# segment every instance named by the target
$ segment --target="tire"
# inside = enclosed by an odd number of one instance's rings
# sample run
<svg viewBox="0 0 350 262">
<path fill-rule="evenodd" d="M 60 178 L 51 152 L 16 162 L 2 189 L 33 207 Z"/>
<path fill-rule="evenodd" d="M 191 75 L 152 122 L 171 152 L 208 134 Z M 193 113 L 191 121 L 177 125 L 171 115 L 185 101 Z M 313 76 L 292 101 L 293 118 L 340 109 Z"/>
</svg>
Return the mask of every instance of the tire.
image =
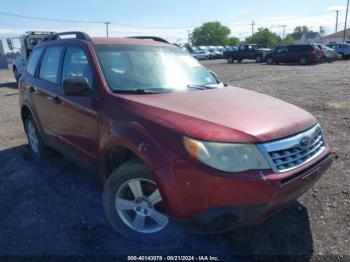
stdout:
<svg viewBox="0 0 350 262">
<path fill-rule="evenodd" d="M 231 56 L 230 55 L 227 59 L 228 63 L 232 64 L 233 62 L 234 64 L 234 58 Z"/>
<path fill-rule="evenodd" d="M 18 83 L 20 77 L 17 67 L 15 67 L 13 68 L 13 72 L 16 82 Z"/>
<path fill-rule="evenodd" d="M 343 53 L 339 53 L 340 60 L 345 60 L 345 55 Z"/>
<path fill-rule="evenodd" d="M 266 60 L 267 64 L 269 65 L 273 65 L 274 63 L 274 59 L 272 57 L 268 57 Z"/>
<path fill-rule="evenodd" d="M 259 55 L 258 54 L 255 58 L 256 63 L 261 63 L 262 61 L 262 57 Z"/>
<path fill-rule="evenodd" d="M 104 186 L 103 199 L 103 204 L 106 217 L 116 232 L 125 238 L 137 242 L 141 242 L 145 244 L 157 244 L 169 242 L 175 239 L 180 235 L 180 231 L 174 226 L 172 221 L 165 215 L 162 199 L 156 184 L 150 173 L 143 164 L 135 160 L 129 160 L 114 171 L 107 180 Z M 157 201 L 154 205 L 150 198 L 154 198 L 153 202 Z M 153 220 L 153 217 L 159 221 Z"/>
<path fill-rule="evenodd" d="M 242 59 L 238 59 L 237 62 L 240 63 L 242 62 Z"/>
<path fill-rule="evenodd" d="M 40 134 L 39 133 L 32 116 L 31 115 L 27 115 L 24 121 L 26 135 L 27 135 L 29 147 L 31 152 L 36 159 L 42 159 L 47 157 L 50 156 L 51 151 L 50 150 L 45 144 Z"/>
<path fill-rule="evenodd" d="M 299 60 L 299 64 L 302 65 L 306 65 L 307 64 L 307 60 L 306 57 L 300 57 Z"/>
</svg>

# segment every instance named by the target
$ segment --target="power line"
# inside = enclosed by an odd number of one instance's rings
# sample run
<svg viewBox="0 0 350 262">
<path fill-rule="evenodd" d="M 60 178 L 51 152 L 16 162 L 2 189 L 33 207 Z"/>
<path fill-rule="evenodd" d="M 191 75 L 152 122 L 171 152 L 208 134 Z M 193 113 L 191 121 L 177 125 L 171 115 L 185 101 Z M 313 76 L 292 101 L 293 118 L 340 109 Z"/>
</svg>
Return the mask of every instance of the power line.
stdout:
<svg viewBox="0 0 350 262">
<path fill-rule="evenodd" d="M 41 21 L 56 22 L 71 23 L 75 23 L 96 24 L 106 24 L 106 21 L 93 21 L 81 20 L 61 19 L 42 17 L 37 17 L 24 15 L 13 13 L 8 12 L 0 11 L 0 15 L 1 15 L 20 18 L 34 20 Z M 129 27 L 143 28 L 156 29 L 180 30 L 185 30 L 193 27 L 170 27 L 150 26 L 137 25 L 120 23 L 113 21 L 109 21 L 108 24 L 112 23 L 120 26 Z"/>
<path fill-rule="evenodd" d="M 61 19 L 47 18 L 39 17 L 35 17 L 31 16 L 23 15 L 12 13 L 0 11 L 0 15 L 10 16 L 20 18 L 35 20 L 42 21 L 56 22 L 73 23 L 85 23 L 98 24 L 102 24 L 105 22 L 99 21 L 91 21 L 77 20 Z"/>
</svg>

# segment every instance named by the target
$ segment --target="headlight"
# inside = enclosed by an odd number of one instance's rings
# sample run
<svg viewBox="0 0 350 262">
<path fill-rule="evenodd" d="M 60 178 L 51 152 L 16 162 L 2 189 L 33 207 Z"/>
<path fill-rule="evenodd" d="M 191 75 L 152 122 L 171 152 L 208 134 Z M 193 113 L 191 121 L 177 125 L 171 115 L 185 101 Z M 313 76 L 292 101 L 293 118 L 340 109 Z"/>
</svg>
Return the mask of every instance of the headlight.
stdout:
<svg viewBox="0 0 350 262">
<path fill-rule="evenodd" d="M 229 172 L 241 172 L 250 170 L 269 169 L 271 168 L 263 156 L 254 144 L 241 144 L 225 143 L 209 142 L 199 141 L 188 137 L 184 137 L 184 141 L 185 147 L 191 156 L 195 158 L 201 162 L 209 166 L 222 171 Z"/>
</svg>

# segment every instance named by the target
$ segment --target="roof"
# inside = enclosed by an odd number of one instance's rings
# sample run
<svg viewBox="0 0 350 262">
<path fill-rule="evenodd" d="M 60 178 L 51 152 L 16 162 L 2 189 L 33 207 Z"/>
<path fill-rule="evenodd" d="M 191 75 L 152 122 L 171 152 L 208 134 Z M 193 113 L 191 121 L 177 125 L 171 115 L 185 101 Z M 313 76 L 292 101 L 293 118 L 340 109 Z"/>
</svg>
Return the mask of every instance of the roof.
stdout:
<svg viewBox="0 0 350 262">
<path fill-rule="evenodd" d="M 96 45 L 138 45 L 157 46 L 174 46 L 172 45 L 161 42 L 149 39 L 145 39 L 127 38 L 114 38 L 98 37 L 95 37 L 91 38 L 92 43 Z"/>
<path fill-rule="evenodd" d="M 336 33 L 331 34 L 323 37 L 324 38 L 332 38 L 343 37 L 344 33 L 344 30 L 340 31 Z M 350 28 L 349 28 L 347 29 L 346 30 L 346 36 L 350 37 Z"/>
</svg>

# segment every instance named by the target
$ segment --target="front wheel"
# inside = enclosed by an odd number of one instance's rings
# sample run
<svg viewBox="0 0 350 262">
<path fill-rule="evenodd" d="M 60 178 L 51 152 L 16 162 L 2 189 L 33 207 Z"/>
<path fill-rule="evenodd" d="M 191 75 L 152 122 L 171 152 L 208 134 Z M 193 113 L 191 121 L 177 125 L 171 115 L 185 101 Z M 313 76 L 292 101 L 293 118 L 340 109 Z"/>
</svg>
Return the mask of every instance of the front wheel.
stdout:
<svg viewBox="0 0 350 262">
<path fill-rule="evenodd" d="M 180 232 L 172 223 L 166 213 L 162 197 L 156 183 L 149 172 L 143 164 L 134 160 L 130 160 L 114 171 L 108 179 L 104 187 L 103 199 L 104 211 L 110 223 L 117 232 L 124 237 L 131 240 L 148 244 L 156 244 L 168 242 L 176 238 Z"/>
<path fill-rule="evenodd" d="M 227 60 L 229 64 L 230 62 L 230 64 L 234 63 L 234 58 L 231 56 L 229 56 Z"/>
<path fill-rule="evenodd" d="M 258 54 L 255 58 L 256 63 L 261 63 L 262 59 L 263 58 L 259 55 Z"/>
</svg>

